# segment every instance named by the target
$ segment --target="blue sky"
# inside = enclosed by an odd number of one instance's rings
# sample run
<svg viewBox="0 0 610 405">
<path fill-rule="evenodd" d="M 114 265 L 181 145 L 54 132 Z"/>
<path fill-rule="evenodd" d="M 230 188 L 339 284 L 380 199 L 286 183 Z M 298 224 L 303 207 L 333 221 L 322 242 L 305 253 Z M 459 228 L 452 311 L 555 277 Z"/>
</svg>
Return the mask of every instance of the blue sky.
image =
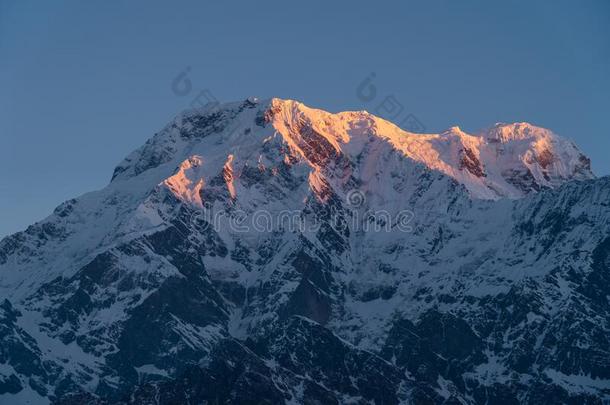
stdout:
<svg viewBox="0 0 610 405">
<path fill-rule="evenodd" d="M 372 112 L 383 98 L 391 95 L 433 133 L 457 124 L 467 131 L 477 131 L 496 122 L 528 121 L 573 139 L 592 160 L 596 175 L 610 175 L 608 119 L 610 115 L 610 1 L 474 1 L 334 2 L 324 1 L 290 2 L 167 2 L 133 1 L 86 2 L 74 1 L 43 2 L 0 0 L 0 237 L 21 229 L 49 214 L 60 202 L 106 185 L 116 164 L 189 104 L 198 91 L 208 90 L 220 101 L 233 101 L 249 96 L 293 98 L 326 110 L 366 109 Z M 172 80 L 188 66 L 193 90 L 181 97 L 172 91 Z M 357 96 L 357 86 L 374 71 L 377 99 L 368 102 Z"/>
</svg>

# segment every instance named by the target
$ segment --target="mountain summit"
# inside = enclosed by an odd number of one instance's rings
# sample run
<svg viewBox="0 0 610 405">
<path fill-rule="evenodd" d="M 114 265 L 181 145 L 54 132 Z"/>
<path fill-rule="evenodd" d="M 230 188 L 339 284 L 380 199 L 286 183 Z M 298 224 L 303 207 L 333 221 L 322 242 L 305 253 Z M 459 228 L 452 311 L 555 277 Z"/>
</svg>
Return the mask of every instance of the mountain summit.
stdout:
<svg viewBox="0 0 610 405">
<path fill-rule="evenodd" d="M 610 178 L 594 178 L 587 158 L 571 143 L 548 130 L 525 123 L 498 124 L 479 134 L 467 134 L 456 126 L 438 134 L 412 134 L 364 111 L 332 114 L 289 100 L 248 100 L 183 112 L 117 166 L 108 187 L 63 203 L 46 219 L 0 241 L 0 399 L 0 403 L 119 404 L 134 403 L 414 403 L 447 404 L 526 403 L 600 403 L 610 397 Z"/>
<path fill-rule="evenodd" d="M 497 124 L 481 134 L 474 135 L 465 133 L 455 126 L 439 134 L 416 134 L 404 131 L 387 121 L 363 111 L 333 114 L 308 107 L 299 102 L 274 98 L 259 102 L 249 101 L 221 105 L 211 104 L 206 108 L 183 113 L 152 140 L 121 163 L 115 172 L 115 177 L 126 171 L 131 175 L 170 162 L 175 166 L 177 160 L 187 160 L 188 154 L 207 147 L 206 136 L 218 132 L 221 125 L 230 125 L 229 131 L 215 137 L 214 141 L 240 149 L 251 146 L 241 157 L 248 160 L 260 151 L 260 144 L 270 141 L 263 124 L 269 124 L 275 131 L 273 136 L 278 138 L 277 144 L 286 149 L 286 156 L 307 162 L 313 167 L 340 159 L 372 161 L 380 150 L 406 158 L 449 176 L 465 186 L 474 198 L 496 199 L 503 197 L 518 198 L 532 191 L 556 187 L 570 180 L 593 179 L 589 161 L 574 144 L 545 129 L 527 123 Z M 210 127 L 201 127 L 202 119 L 214 121 Z M 250 128 L 253 120 L 258 126 Z M 364 177 L 373 173 L 362 173 Z"/>
</svg>

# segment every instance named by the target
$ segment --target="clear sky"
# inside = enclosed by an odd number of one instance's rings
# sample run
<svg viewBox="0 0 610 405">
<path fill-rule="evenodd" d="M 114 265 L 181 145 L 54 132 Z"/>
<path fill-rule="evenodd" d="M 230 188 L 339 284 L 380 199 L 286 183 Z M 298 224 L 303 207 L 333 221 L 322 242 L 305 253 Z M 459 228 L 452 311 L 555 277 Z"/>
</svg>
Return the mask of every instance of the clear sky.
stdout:
<svg viewBox="0 0 610 405">
<path fill-rule="evenodd" d="M 336 1 L 181 2 L 123 1 L 89 2 L 0 0 L 0 236 L 22 229 L 49 214 L 60 202 L 106 185 L 116 164 L 192 101 L 199 91 L 208 90 L 220 101 L 234 101 L 248 96 L 293 98 L 330 111 L 367 109 L 372 112 L 385 97 L 392 96 L 404 107 L 403 114 L 412 114 L 432 133 L 457 124 L 467 131 L 477 131 L 496 122 L 528 121 L 573 139 L 592 160 L 596 175 L 610 175 L 610 1 Z M 358 85 L 373 72 L 377 97 L 370 101 L 357 95 Z M 172 80 L 189 66 L 190 93 L 172 90 Z"/>
</svg>

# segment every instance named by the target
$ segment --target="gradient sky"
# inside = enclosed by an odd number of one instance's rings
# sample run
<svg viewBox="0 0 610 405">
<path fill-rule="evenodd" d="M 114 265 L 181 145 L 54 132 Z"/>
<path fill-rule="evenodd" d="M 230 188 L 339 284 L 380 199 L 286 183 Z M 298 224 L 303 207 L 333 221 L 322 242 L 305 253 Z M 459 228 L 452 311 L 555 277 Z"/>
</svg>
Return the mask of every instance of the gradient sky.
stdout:
<svg viewBox="0 0 610 405">
<path fill-rule="evenodd" d="M 610 175 L 610 1 L 460 1 L 332 2 L 328 1 L 194 2 L 111 1 L 107 2 L 45 2 L 0 0 L 0 237 L 19 230 L 49 214 L 60 202 L 106 185 L 115 165 L 191 102 L 198 92 L 207 89 L 220 101 L 234 101 L 250 96 L 291 98 L 331 111 L 368 109 L 371 113 L 383 98 L 392 95 L 432 133 L 457 124 L 467 131 L 477 131 L 496 122 L 528 121 L 574 140 L 592 160 L 596 175 Z M 357 85 L 374 71 L 378 98 L 368 103 L 356 97 Z M 193 90 L 183 97 L 172 92 L 172 80 L 188 66 Z"/>
</svg>

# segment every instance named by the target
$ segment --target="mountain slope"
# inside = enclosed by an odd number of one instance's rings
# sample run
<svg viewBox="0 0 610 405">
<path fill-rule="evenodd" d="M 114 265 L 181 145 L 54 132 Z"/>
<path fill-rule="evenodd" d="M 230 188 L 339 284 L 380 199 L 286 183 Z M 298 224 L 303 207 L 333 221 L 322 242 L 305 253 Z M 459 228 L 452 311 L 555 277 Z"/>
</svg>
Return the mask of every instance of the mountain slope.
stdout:
<svg viewBox="0 0 610 405">
<path fill-rule="evenodd" d="M 326 113 L 289 100 L 250 100 L 185 112 L 118 165 L 107 188 L 61 204 L 50 217 L 0 242 L 0 289 L 5 300 L 0 319 L 0 400 L 77 403 L 84 401 L 154 403 L 217 401 L 235 403 L 285 402 L 472 403 L 597 402 L 610 396 L 609 253 L 610 179 L 594 179 L 588 160 L 573 144 L 548 131 L 525 123 L 499 124 L 479 135 L 468 135 L 456 127 L 439 134 L 411 134 L 365 112 Z"/>
</svg>

